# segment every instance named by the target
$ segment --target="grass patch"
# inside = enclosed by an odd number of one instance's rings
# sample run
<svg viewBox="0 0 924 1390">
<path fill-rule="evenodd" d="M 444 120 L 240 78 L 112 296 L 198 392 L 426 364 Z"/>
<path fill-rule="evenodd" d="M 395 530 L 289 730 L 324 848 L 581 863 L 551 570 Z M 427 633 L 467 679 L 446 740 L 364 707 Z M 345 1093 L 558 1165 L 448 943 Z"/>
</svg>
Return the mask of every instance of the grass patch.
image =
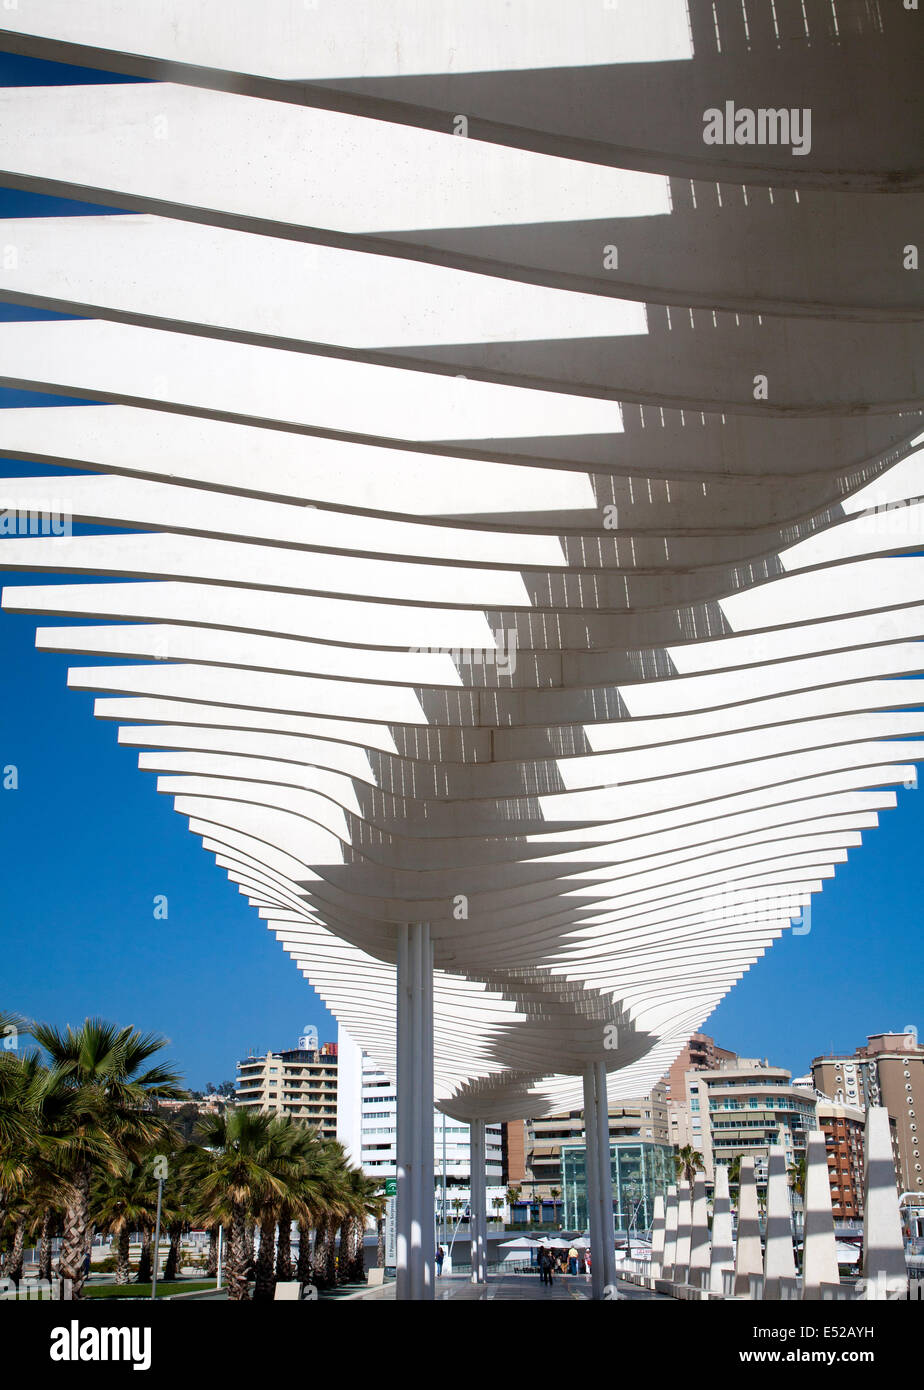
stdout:
<svg viewBox="0 0 924 1390">
<path fill-rule="evenodd" d="M 150 1298 L 151 1283 L 143 1284 L 132 1283 L 127 1285 L 105 1284 L 84 1286 L 84 1298 Z M 194 1292 L 213 1288 L 215 1280 L 201 1280 L 203 1281 L 188 1280 L 166 1283 L 159 1281 L 157 1287 L 157 1298 L 185 1292 Z"/>
</svg>

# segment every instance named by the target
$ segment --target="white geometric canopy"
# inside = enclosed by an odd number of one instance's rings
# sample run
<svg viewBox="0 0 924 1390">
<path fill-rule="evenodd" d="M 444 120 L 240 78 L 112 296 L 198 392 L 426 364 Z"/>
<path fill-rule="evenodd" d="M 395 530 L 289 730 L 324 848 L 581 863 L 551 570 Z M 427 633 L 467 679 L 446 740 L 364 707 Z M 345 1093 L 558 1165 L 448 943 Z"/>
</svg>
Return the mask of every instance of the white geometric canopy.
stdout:
<svg viewBox="0 0 924 1390">
<path fill-rule="evenodd" d="M 357 1041 L 393 1071 L 397 926 L 426 920 L 434 942 L 435 1096 L 453 1115 L 496 1120 L 582 1107 L 582 1068 L 602 1057 L 611 1099 L 648 1090 L 732 985 L 784 931 L 913 776 L 924 726 L 920 684 L 924 607 L 924 449 L 919 448 L 924 294 L 906 251 L 920 236 L 924 194 L 914 146 L 921 108 L 909 14 L 897 6 L 769 0 L 727 3 L 441 0 L 263 0 L 37 0 L 0 14 L 0 47 L 146 79 L 0 91 L 0 184 L 95 203 L 119 212 L 6 221 L 0 299 L 76 317 L 0 324 L 0 381 L 89 403 L 2 411 L 0 454 L 83 471 L 3 482 L 4 510 L 60 509 L 106 533 L 3 539 L 0 569 L 51 572 L 82 581 L 5 589 L 6 610 L 99 622 L 38 628 L 38 647 L 122 661 L 71 670 L 118 732 Z M 703 111 L 735 97 L 739 105 L 812 108 L 812 149 L 703 144 Z"/>
</svg>

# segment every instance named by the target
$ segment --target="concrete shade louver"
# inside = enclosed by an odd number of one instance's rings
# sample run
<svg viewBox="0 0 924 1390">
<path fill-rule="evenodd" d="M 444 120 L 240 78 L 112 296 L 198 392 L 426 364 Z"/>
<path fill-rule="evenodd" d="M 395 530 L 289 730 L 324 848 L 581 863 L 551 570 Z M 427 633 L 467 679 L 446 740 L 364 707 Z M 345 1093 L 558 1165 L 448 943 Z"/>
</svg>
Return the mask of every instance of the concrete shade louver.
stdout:
<svg viewBox="0 0 924 1390">
<path fill-rule="evenodd" d="M 4 229 L 0 300 L 76 317 L 0 323 L 0 381 L 61 399 L 2 412 L 0 455 L 23 461 L 23 477 L 3 480 L 0 567 L 74 577 L 75 582 L 6 587 L 6 610 L 82 621 L 40 627 L 38 646 L 98 658 L 68 683 L 99 692 L 96 713 L 118 725 L 158 784 L 348 1031 L 387 1070 L 405 1098 L 399 1145 L 401 1296 L 433 1296 L 425 1164 L 430 1057 L 396 1056 L 396 967 L 406 961 L 401 1036 L 427 1053 L 432 1039 L 432 1091 L 441 1109 L 475 1124 L 586 1108 L 595 1288 L 601 1297 L 614 1272 L 607 1227 L 608 1101 L 647 1091 L 722 998 L 913 783 L 924 717 L 924 451 L 920 448 L 923 289 L 910 265 L 923 180 L 911 137 L 922 99 L 902 10 L 856 4 L 657 4 L 659 22 L 599 3 L 490 6 L 486 0 L 39 0 L 0 14 L 0 47 L 33 56 L 149 79 L 0 90 L 0 184 L 94 202 L 105 211 L 16 217 Z M 728 107 L 812 113 L 789 144 L 704 141 L 704 111 Z M 665 1204 L 664 1268 L 690 1261 L 689 1193 Z M 761 1267 L 740 1239 L 736 1286 Z M 476 1234 L 476 1278 L 484 1277 L 483 1231 Z M 74 471 L 29 477 L 29 463 Z"/>
</svg>

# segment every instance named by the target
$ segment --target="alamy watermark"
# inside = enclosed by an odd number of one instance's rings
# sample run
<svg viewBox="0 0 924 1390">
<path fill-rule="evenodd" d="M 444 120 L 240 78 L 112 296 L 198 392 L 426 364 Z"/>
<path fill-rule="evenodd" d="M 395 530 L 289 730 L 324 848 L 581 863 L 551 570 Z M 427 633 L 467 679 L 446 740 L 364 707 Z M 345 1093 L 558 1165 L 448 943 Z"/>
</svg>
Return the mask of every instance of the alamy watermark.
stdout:
<svg viewBox="0 0 924 1390">
<path fill-rule="evenodd" d="M 716 107 L 708 108 L 703 114 L 703 142 L 708 145 L 775 145 L 790 146 L 793 156 L 805 156 L 811 152 L 811 108 L 736 108 L 734 101 L 727 100 L 722 108 Z"/>
<path fill-rule="evenodd" d="M 495 666 L 499 675 L 512 677 L 516 669 L 517 629 L 507 629 L 494 631 L 495 646 L 476 648 L 415 647 L 409 649 L 411 653 L 448 654 L 457 666 Z"/>
<path fill-rule="evenodd" d="M 793 936 L 806 936 L 812 931 L 812 909 L 810 896 L 808 902 L 801 902 L 799 894 L 784 888 L 763 890 L 736 886 L 733 881 L 704 891 L 701 896 L 701 914 L 713 924 L 729 925 L 753 919 L 784 923 L 788 918 Z"/>
<path fill-rule="evenodd" d="M 0 493 L 0 538 L 48 536 L 71 536 L 73 531 L 73 508 L 66 500 L 53 497 L 37 499 L 20 499 L 16 506 L 9 506 Z"/>
</svg>

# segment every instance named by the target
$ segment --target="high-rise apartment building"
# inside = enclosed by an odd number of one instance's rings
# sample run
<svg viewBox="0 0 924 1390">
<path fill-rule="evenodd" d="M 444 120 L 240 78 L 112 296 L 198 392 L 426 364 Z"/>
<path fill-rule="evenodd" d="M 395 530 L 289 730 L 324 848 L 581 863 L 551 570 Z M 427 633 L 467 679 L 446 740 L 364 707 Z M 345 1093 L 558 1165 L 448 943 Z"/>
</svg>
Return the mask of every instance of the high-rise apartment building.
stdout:
<svg viewBox="0 0 924 1390">
<path fill-rule="evenodd" d="M 385 1182 L 397 1176 L 397 1093 L 395 1083 L 373 1059 L 360 1051 L 341 1027 L 338 1034 L 341 1055 L 339 1136 L 354 1163 L 359 1162 L 367 1175 Z M 470 1196 L 471 1158 L 470 1128 L 467 1124 L 434 1111 L 434 1204 L 441 1211 L 444 1172 L 446 1187 L 447 1220 L 451 1222 L 468 1207 Z M 501 1126 L 488 1124 L 485 1131 L 485 1152 L 487 1216 L 502 1215 L 506 1206 L 505 1195 Z"/>
<path fill-rule="evenodd" d="M 865 1112 L 854 1107 L 818 1098 L 816 1104 L 817 1127 L 825 1134 L 832 1211 L 835 1219 L 862 1221 L 863 1216 L 864 1184 L 864 1148 Z"/>
<path fill-rule="evenodd" d="M 335 1042 L 318 1045 L 316 1034 L 306 1034 L 298 1041 L 309 1045 L 255 1057 L 251 1056 L 238 1062 L 235 1103 L 240 1106 L 300 1119 L 317 1128 L 323 1138 L 337 1138 L 338 1051 Z"/>
<path fill-rule="evenodd" d="M 707 1182 L 713 1183 L 716 1163 L 729 1163 L 738 1156 L 748 1155 L 754 1158 L 759 1181 L 765 1176 L 769 1147 L 782 1141 L 789 1164 L 804 1156 L 807 1131 L 815 1127 L 815 1096 L 793 1084 L 789 1070 L 769 1066 L 766 1060 L 737 1058 L 723 1063 L 712 1071 L 686 1071 L 686 1086 L 690 1110 L 692 1147 L 702 1152 Z"/>
<path fill-rule="evenodd" d="M 921 1120 L 924 1110 L 924 1048 L 918 1043 L 916 1033 L 910 1029 L 903 1033 L 885 1033 L 869 1036 L 866 1045 L 858 1047 L 853 1055 L 842 1054 L 816 1057 L 811 1064 L 815 1086 L 837 1102 L 865 1109 L 871 1106 L 884 1106 L 895 1123 L 896 1157 L 902 1191 L 924 1196 L 924 1162 L 921 1143 Z"/>
</svg>

